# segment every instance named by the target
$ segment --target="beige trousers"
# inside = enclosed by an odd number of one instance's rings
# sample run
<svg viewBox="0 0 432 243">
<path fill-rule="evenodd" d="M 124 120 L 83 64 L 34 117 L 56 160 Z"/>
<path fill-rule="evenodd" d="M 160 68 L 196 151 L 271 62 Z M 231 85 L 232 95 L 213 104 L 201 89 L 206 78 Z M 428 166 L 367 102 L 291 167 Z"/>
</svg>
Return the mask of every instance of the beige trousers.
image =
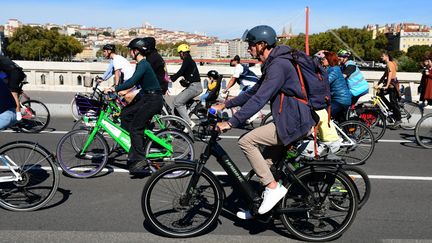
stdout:
<svg viewBox="0 0 432 243">
<path fill-rule="evenodd" d="M 263 185 L 266 185 L 275 180 L 270 170 L 270 166 L 272 165 L 272 161 L 276 161 L 282 159 L 284 155 L 285 149 L 282 143 L 278 137 L 276 132 L 276 128 L 274 123 L 270 123 L 268 124 L 257 128 L 251 131 L 240 138 L 238 143 L 241 149 L 249 161 L 252 167 Z M 266 146 L 262 154 L 259 149 L 259 148 L 260 144 Z"/>
</svg>

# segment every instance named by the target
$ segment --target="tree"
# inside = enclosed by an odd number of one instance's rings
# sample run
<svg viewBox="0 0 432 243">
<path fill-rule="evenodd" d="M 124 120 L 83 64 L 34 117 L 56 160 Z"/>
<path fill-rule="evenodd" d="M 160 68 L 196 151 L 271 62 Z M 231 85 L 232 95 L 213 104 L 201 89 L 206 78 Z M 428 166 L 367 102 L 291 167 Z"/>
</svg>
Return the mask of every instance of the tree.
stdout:
<svg viewBox="0 0 432 243">
<path fill-rule="evenodd" d="M 107 31 L 104 31 L 102 34 L 105 36 L 111 36 L 111 33 Z"/>
<path fill-rule="evenodd" d="M 129 31 L 129 36 L 136 36 L 137 34 L 137 32 L 135 31 Z"/>
<path fill-rule="evenodd" d="M 427 45 L 422 45 L 420 46 L 412 46 L 408 48 L 407 56 L 413 59 L 414 61 L 419 62 L 423 61 L 424 57 L 428 55 L 432 54 L 432 47 Z"/>
<path fill-rule="evenodd" d="M 13 59 L 36 60 L 42 59 L 47 60 L 61 60 L 70 59 L 75 55 L 83 51 L 83 47 L 75 38 L 59 34 L 57 30 L 53 29 L 51 30 L 47 30 L 40 27 L 23 26 L 23 27 L 18 28 L 14 35 L 10 39 L 10 43 L 7 49 L 9 54 Z"/>
<path fill-rule="evenodd" d="M 398 65 L 398 69 L 399 71 L 410 72 L 418 72 L 420 69 L 419 63 L 407 56 L 403 56 L 398 59 L 397 58 Z"/>
</svg>

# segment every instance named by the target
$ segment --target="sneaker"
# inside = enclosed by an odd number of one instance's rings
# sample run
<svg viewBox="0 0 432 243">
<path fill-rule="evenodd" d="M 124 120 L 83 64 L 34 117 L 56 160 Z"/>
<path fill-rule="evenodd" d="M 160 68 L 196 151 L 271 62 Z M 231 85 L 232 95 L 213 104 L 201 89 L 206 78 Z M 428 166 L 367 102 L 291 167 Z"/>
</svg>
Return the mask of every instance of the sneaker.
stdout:
<svg viewBox="0 0 432 243">
<path fill-rule="evenodd" d="M 238 211 L 236 215 L 239 218 L 245 220 L 252 219 L 253 217 L 253 216 L 249 210 L 244 210 L 246 211 Z"/>
<path fill-rule="evenodd" d="M 132 161 L 128 163 L 130 173 L 134 173 L 143 172 L 145 167 L 148 165 L 146 160 L 142 160 L 140 161 Z"/>
<path fill-rule="evenodd" d="M 263 201 L 258 211 L 259 214 L 264 214 L 271 210 L 286 194 L 288 189 L 284 187 L 278 183 L 277 187 L 275 189 L 271 189 L 267 187 L 266 187 L 264 192 L 263 193 Z"/>
<path fill-rule="evenodd" d="M 22 116 L 21 112 L 16 112 L 16 119 L 17 121 L 21 121 L 22 120 Z"/>
</svg>

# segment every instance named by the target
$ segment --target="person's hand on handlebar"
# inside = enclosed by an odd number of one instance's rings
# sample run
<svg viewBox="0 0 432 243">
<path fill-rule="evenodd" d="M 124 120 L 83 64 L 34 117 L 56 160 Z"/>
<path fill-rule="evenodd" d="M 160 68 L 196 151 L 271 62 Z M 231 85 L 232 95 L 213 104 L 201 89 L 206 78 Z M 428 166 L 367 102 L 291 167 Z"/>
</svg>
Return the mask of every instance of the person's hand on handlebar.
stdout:
<svg viewBox="0 0 432 243">
<path fill-rule="evenodd" d="M 225 121 L 217 123 L 217 127 L 219 131 L 224 132 L 225 132 L 231 129 L 232 128 L 232 124 L 228 121 Z"/>
<path fill-rule="evenodd" d="M 105 80 L 100 77 L 96 77 L 96 82 L 99 83 L 103 82 Z"/>
<path fill-rule="evenodd" d="M 221 111 L 221 110 L 225 109 L 225 104 L 221 103 L 219 104 L 213 105 L 212 108 L 213 108 L 217 111 Z"/>
</svg>

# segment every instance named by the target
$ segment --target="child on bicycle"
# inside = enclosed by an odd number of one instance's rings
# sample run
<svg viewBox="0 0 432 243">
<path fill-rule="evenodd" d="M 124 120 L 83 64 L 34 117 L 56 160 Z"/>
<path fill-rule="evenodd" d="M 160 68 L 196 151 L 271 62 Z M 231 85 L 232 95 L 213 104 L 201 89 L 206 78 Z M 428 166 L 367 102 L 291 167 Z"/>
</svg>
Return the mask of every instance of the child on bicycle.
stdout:
<svg viewBox="0 0 432 243">
<path fill-rule="evenodd" d="M 209 81 L 206 93 L 200 96 L 200 100 L 202 105 L 206 107 L 212 102 L 214 102 L 217 98 L 219 94 L 221 85 L 221 80 L 222 76 L 218 74 L 218 72 L 214 70 L 210 70 L 207 74 L 207 75 Z"/>
</svg>

